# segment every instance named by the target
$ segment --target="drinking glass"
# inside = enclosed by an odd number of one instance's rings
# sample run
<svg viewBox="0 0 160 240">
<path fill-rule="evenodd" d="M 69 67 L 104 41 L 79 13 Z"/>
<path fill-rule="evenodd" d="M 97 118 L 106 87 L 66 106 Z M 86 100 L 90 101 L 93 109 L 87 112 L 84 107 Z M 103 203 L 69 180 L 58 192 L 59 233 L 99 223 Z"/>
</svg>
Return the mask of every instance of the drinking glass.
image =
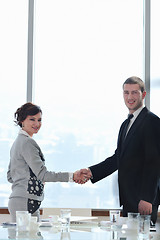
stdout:
<svg viewBox="0 0 160 240">
<path fill-rule="evenodd" d="M 28 211 L 16 211 L 16 219 L 17 227 L 18 231 L 22 232 L 26 232 L 29 231 L 30 221 L 31 214 L 28 213 Z"/>
<path fill-rule="evenodd" d="M 140 213 L 135 213 L 129 212 L 128 215 L 127 226 L 129 230 L 132 230 L 138 232 L 138 228 L 139 222 Z"/>
<path fill-rule="evenodd" d="M 149 238 L 150 226 L 150 217 L 152 216 L 148 215 L 140 215 L 139 219 L 139 223 L 138 230 L 139 239 L 147 239 Z"/>
<path fill-rule="evenodd" d="M 114 223 L 114 222 L 118 222 L 120 215 L 120 211 L 118 210 L 110 210 L 110 221 Z"/>
<path fill-rule="evenodd" d="M 65 227 L 69 227 L 70 225 L 71 210 L 69 209 L 61 209 L 60 213 L 61 225 Z"/>
</svg>

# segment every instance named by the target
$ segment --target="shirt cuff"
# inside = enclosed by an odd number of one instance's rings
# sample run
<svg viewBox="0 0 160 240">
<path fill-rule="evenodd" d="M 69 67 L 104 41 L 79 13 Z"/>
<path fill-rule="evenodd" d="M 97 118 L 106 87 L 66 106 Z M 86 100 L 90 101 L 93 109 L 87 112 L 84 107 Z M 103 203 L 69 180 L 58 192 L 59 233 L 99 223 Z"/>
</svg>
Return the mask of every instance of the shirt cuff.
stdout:
<svg viewBox="0 0 160 240">
<path fill-rule="evenodd" d="M 73 177 L 73 173 L 69 173 L 69 182 L 74 182 Z"/>
</svg>

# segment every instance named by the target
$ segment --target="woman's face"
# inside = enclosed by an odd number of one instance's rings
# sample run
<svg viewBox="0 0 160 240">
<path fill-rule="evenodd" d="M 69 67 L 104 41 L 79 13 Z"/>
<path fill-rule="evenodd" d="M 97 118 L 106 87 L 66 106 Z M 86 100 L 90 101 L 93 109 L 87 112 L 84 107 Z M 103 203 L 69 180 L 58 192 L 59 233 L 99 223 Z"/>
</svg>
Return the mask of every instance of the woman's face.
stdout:
<svg viewBox="0 0 160 240">
<path fill-rule="evenodd" d="M 41 126 L 42 119 L 42 115 L 40 112 L 37 114 L 32 116 L 28 115 L 26 119 L 22 122 L 22 129 L 25 131 L 32 137 L 33 135 L 34 134 L 38 132 Z"/>
</svg>

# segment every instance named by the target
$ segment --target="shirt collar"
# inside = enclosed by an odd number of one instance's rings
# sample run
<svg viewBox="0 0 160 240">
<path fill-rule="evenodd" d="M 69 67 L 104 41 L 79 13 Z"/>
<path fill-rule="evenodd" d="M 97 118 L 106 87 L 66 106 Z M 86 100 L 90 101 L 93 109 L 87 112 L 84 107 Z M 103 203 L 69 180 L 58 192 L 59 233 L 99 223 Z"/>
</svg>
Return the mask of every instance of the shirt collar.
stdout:
<svg viewBox="0 0 160 240">
<path fill-rule="evenodd" d="M 134 112 L 133 111 L 134 118 L 138 118 L 137 117 L 144 107 L 144 105 L 138 109 Z"/>
<path fill-rule="evenodd" d="M 27 132 L 22 129 L 20 129 L 19 132 L 19 134 L 22 134 L 26 136 L 31 138 L 31 137 Z"/>
</svg>

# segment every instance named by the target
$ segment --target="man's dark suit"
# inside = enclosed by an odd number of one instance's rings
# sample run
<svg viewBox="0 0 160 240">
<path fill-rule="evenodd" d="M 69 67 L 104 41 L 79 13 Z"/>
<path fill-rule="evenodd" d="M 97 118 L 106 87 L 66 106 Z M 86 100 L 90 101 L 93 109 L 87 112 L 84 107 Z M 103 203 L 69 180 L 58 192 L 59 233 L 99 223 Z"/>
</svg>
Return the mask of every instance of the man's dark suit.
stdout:
<svg viewBox="0 0 160 240">
<path fill-rule="evenodd" d="M 106 177 L 118 169 L 118 178 L 119 190 L 120 206 L 123 205 L 124 215 L 128 212 L 138 212 L 138 204 L 140 200 L 144 200 L 153 204 L 160 204 L 155 202 L 156 197 L 158 188 L 158 183 L 160 176 L 160 119 L 155 115 L 149 111 L 145 107 L 140 113 L 134 122 L 129 131 L 123 144 L 121 140 L 123 130 L 125 123 L 124 121 L 120 128 L 118 139 L 117 148 L 114 155 L 108 158 L 102 162 L 93 166 L 89 167 L 92 173 L 93 177 L 91 180 L 93 184 L 94 183 Z"/>
</svg>

